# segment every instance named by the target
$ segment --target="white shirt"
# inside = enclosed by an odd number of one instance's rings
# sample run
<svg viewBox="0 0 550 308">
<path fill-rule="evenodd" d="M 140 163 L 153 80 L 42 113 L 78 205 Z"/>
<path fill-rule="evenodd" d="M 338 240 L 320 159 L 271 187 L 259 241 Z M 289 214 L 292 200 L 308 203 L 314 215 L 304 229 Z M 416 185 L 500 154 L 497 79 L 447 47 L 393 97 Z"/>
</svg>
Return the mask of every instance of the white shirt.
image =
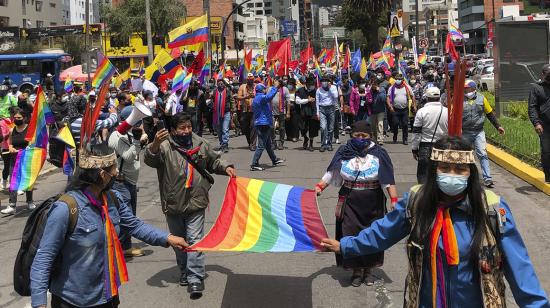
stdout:
<svg viewBox="0 0 550 308">
<path fill-rule="evenodd" d="M 166 103 L 166 110 L 165 110 L 167 114 L 175 115 L 176 114 L 177 106 L 179 103 L 181 99 L 182 95 L 177 96 L 176 91 L 169 96 L 169 97 Z"/>
<path fill-rule="evenodd" d="M 412 131 L 413 133 L 411 144 L 413 150 L 418 150 L 420 142 L 435 142 L 441 138 L 448 134 L 448 111 L 447 107 L 442 106 L 440 102 L 429 102 L 417 111 L 414 122 Z M 441 113 L 441 118 L 438 117 Z"/>
</svg>

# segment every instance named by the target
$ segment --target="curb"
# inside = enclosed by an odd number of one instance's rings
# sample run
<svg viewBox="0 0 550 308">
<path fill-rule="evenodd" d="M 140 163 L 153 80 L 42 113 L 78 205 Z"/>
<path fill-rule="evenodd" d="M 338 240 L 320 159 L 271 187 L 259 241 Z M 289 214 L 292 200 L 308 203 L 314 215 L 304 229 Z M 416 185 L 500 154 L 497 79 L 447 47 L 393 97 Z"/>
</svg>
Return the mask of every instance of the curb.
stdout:
<svg viewBox="0 0 550 308">
<path fill-rule="evenodd" d="M 54 172 L 58 171 L 62 169 L 55 166 L 51 166 L 50 168 L 44 169 L 39 173 L 39 177 L 51 174 L 52 173 L 56 173 Z"/>
<path fill-rule="evenodd" d="M 544 193 L 550 196 L 550 184 L 546 184 L 544 181 L 544 173 L 541 171 L 523 162 L 517 158 L 494 146 L 490 144 L 487 144 L 487 152 L 490 159 L 502 167 L 540 190 Z"/>
</svg>

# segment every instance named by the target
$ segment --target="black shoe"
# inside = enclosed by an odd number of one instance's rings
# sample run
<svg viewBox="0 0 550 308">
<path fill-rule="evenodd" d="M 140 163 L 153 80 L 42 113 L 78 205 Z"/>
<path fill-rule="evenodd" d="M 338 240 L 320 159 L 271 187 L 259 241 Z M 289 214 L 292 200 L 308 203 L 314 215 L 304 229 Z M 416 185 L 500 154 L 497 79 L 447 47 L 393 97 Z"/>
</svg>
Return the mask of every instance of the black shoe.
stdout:
<svg viewBox="0 0 550 308">
<path fill-rule="evenodd" d="M 333 146 L 331 145 L 328 146 L 328 151 L 333 151 Z"/>
<path fill-rule="evenodd" d="M 284 150 L 284 146 L 283 143 L 281 143 L 277 146 L 277 150 Z"/>
<path fill-rule="evenodd" d="M 319 149 L 319 152 L 325 152 L 326 150 L 325 146 L 324 145 L 320 147 L 322 148 Z"/>
<path fill-rule="evenodd" d="M 187 286 L 189 284 L 187 279 L 187 275 L 184 273 L 182 273 L 180 277 L 179 282 L 180 286 Z"/>
<path fill-rule="evenodd" d="M 194 296 L 201 295 L 205 288 L 204 286 L 204 282 L 202 281 L 199 282 L 193 282 L 189 284 L 187 289 L 189 294 L 190 292 L 191 296 Z"/>
<path fill-rule="evenodd" d="M 222 150 L 224 154 L 225 153 L 228 153 L 229 151 L 229 150 L 228 146 L 224 146 Z"/>
<path fill-rule="evenodd" d="M 273 166 L 276 166 L 281 164 L 285 162 L 285 160 L 278 158 L 274 163 L 273 161 Z"/>
<path fill-rule="evenodd" d="M 484 185 L 488 188 L 494 188 L 495 185 L 493 181 L 491 180 L 486 180 L 484 183 Z"/>
<path fill-rule="evenodd" d="M 312 145 L 311 144 L 308 148 L 309 151 L 312 152 L 314 151 L 314 149 Z"/>
<path fill-rule="evenodd" d="M 262 171 L 265 169 L 257 165 L 253 165 L 255 166 L 251 166 L 250 171 Z"/>
<path fill-rule="evenodd" d="M 393 143 L 396 144 L 397 144 L 397 135 L 394 135 L 393 138 Z"/>
<path fill-rule="evenodd" d="M 256 146 L 252 145 L 250 145 L 249 148 L 250 151 L 255 151 L 256 150 Z"/>
<path fill-rule="evenodd" d="M 363 282 L 363 276 L 361 275 L 357 275 L 359 276 L 352 276 L 351 281 L 351 285 L 355 287 L 360 287 Z"/>
<path fill-rule="evenodd" d="M 408 145 L 408 141 L 406 140 L 404 140 L 403 143 L 403 145 Z"/>
</svg>

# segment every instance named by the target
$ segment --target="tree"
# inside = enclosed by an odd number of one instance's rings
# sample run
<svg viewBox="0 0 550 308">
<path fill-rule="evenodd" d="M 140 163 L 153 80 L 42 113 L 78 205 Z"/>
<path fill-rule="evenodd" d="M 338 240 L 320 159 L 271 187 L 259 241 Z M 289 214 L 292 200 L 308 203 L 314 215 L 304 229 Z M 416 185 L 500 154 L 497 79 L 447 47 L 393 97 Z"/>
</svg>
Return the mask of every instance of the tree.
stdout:
<svg viewBox="0 0 550 308">
<path fill-rule="evenodd" d="M 381 36 L 379 35 L 380 27 L 387 27 L 387 13 L 390 6 L 390 0 L 344 0 L 342 3 L 342 9 L 340 17 L 338 21 L 340 24 L 350 30 L 361 30 L 367 41 L 367 50 L 370 52 L 375 52 L 379 50 L 381 45 Z"/>
<path fill-rule="evenodd" d="M 109 31 L 114 34 L 125 40 L 135 33 L 141 36 L 144 41 L 146 37 L 145 4 L 145 0 L 126 0 L 119 7 L 104 6 L 102 9 L 102 15 Z M 181 25 L 181 21 L 186 15 L 186 9 L 180 0 L 151 0 L 150 6 L 151 10 L 150 14 L 151 20 L 151 30 L 154 44 L 162 44 L 169 31 Z"/>
</svg>

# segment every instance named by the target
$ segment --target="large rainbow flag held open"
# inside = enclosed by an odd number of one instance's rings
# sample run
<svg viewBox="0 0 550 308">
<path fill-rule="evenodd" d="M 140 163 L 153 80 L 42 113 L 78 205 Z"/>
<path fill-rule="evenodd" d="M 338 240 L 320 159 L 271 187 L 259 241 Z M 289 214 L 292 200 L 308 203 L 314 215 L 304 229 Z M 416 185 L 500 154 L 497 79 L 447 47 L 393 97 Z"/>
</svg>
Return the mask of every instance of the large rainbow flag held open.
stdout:
<svg viewBox="0 0 550 308">
<path fill-rule="evenodd" d="M 199 242 L 189 247 L 189 251 L 236 251 L 259 252 L 298 252 L 321 251 L 325 250 L 320 244 L 321 239 L 328 237 L 327 233 L 318 210 L 315 192 L 304 188 L 254 179 L 236 177 L 229 180 L 221 211 L 214 225 L 208 234 Z"/>
</svg>

